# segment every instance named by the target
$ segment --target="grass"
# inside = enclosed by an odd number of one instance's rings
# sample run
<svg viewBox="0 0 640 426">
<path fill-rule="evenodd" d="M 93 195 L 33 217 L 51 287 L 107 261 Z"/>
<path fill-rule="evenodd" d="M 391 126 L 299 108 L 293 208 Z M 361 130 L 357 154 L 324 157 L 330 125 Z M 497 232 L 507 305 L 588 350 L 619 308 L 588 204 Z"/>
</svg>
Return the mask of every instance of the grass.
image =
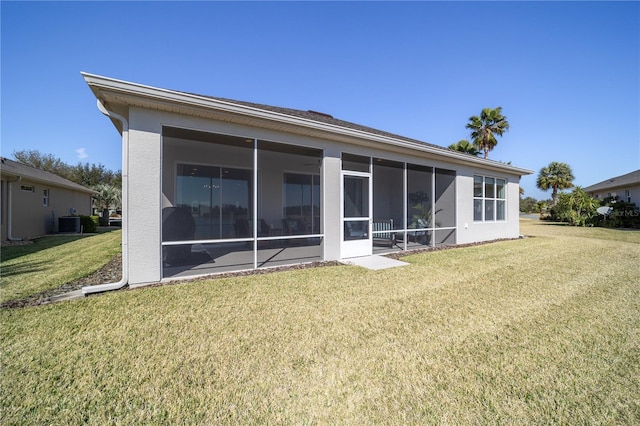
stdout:
<svg viewBox="0 0 640 426">
<path fill-rule="evenodd" d="M 552 226 L 524 221 L 522 232 L 535 238 L 408 256 L 409 267 L 374 272 L 347 265 L 222 279 L 135 290 L 33 308 L 1 310 L 1 424 L 174 424 L 526 424 L 639 424 L 640 418 L 640 335 L 640 233 Z"/>
<path fill-rule="evenodd" d="M 80 278 L 85 277 L 103 266 L 121 250 L 121 229 L 96 235 L 83 235 L 50 236 L 39 238 L 32 244 L 20 246 L 3 247 L 1 256 L 0 269 L 0 303 L 22 298 L 48 290 L 56 288 Z"/>
</svg>

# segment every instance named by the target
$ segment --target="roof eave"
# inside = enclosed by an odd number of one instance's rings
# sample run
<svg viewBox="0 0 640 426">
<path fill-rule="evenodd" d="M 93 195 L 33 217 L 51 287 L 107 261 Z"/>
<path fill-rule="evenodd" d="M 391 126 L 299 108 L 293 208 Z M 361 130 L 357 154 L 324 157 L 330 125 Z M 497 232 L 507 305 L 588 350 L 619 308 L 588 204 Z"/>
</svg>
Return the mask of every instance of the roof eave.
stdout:
<svg viewBox="0 0 640 426">
<path fill-rule="evenodd" d="M 346 137 L 355 142 L 367 143 L 374 142 L 394 147 L 416 151 L 446 158 L 458 163 L 462 162 L 491 170 L 499 170 L 522 176 L 534 173 L 534 171 L 472 156 L 443 148 L 436 148 L 424 143 L 413 142 L 320 122 L 301 117 L 296 117 L 289 115 L 247 106 L 199 95 L 154 87 L 96 75 L 82 72 L 82 75 L 96 97 L 100 99 L 105 97 L 103 91 L 116 92 L 125 95 L 152 100 L 160 104 L 167 102 L 193 108 L 200 108 L 208 110 L 215 110 L 230 114 L 235 114 L 259 120 L 275 121 L 284 124 L 311 129 L 322 132 L 329 139 L 337 138 L 342 141 Z"/>
<path fill-rule="evenodd" d="M 6 176 L 18 177 L 25 181 L 47 186 L 66 189 L 84 193 L 88 195 L 93 195 L 97 193 L 96 191 L 80 186 L 78 187 L 50 180 L 34 177 L 27 174 L 23 174 L 18 172 L 14 172 L 12 173 L 1 173 Z"/>
</svg>

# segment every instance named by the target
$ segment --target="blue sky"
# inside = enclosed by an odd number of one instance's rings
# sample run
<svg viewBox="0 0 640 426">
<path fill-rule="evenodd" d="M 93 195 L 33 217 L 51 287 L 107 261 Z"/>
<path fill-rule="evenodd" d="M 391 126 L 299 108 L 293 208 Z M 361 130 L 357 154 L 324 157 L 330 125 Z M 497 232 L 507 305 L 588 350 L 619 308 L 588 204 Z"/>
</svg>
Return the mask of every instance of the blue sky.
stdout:
<svg viewBox="0 0 640 426">
<path fill-rule="evenodd" d="M 299 109 L 322 111 L 338 118 L 444 146 L 469 136 L 464 124 L 484 107 L 502 106 L 511 126 L 489 157 L 536 171 L 521 182 L 527 196 L 551 198 L 534 187 L 537 171 L 554 160 L 571 164 L 578 184 L 584 186 L 640 168 L 640 2 L 356 2 L 279 2 L 239 3 L 205 2 L 180 3 L 160 2 L 53 2 L 39 3 L 2 1 L 1 6 L 1 155 L 10 158 L 15 150 L 36 149 L 73 164 L 81 162 L 100 163 L 113 170 L 121 168 L 120 137 L 110 122 L 96 109 L 94 97 L 79 73 L 83 71 L 153 86 Z"/>
</svg>

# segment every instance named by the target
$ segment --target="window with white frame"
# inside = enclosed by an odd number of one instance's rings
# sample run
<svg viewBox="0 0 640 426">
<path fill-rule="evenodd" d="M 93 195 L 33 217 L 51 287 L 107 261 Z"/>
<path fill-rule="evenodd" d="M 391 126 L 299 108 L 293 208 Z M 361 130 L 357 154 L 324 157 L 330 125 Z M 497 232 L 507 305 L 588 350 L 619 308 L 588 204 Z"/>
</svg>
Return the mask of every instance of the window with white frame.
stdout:
<svg viewBox="0 0 640 426">
<path fill-rule="evenodd" d="M 474 220 L 479 222 L 498 221 L 502 221 L 506 220 L 506 180 L 498 178 L 486 176 L 474 175 Z"/>
<path fill-rule="evenodd" d="M 48 206 L 49 204 L 49 190 L 47 189 L 43 189 L 43 206 Z"/>
</svg>

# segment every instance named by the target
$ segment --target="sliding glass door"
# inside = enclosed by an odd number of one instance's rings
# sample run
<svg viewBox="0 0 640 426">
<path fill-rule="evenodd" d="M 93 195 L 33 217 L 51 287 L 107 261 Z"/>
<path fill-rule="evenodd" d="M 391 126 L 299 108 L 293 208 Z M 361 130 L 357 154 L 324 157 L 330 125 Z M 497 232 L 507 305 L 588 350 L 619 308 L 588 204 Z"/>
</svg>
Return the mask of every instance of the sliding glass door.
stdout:
<svg viewBox="0 0 640 426">
<path fill-rule="evenodd" d="M 239 219 L 249 220 L 252 211 L 251 204 L 251 185 L 252 175 L 250 170 L 210 166 L 179 164 L 177 175 L 177 203 L 178 207 L 188 208 L 195 222 L 195 240 L 235 238 L 237 233 L 236 224 Z"/>
</svg>

